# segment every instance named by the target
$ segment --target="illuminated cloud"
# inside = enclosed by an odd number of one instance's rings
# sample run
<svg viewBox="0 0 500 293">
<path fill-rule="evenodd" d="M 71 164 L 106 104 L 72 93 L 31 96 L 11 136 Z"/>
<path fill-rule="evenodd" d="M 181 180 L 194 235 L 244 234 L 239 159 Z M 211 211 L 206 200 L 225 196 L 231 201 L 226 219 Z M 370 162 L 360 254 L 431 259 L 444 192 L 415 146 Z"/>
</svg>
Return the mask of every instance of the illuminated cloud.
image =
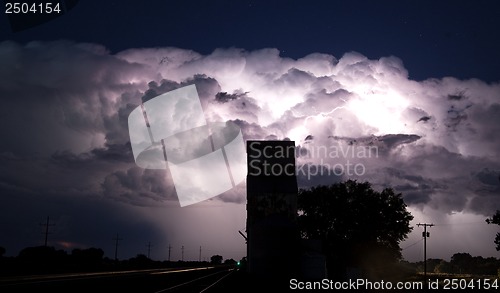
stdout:
<svg viewBox="0 0 500 293">
<path fill-rule="evenodd" d="M 331 55 L 314 53 L 297 60 L 281 57 L 278 50 L 269 48 L 250 52 L 237 48 L 219 49 L 208 55 L 177 48 L 132 49 L 111 55 L 103 46 L 65 42 L 34 42 L 23 45 L 7 41 L 0 43 L 0 114 L 3 122 L 0 126 L 0 187 L 2 192 L 49 196 L 108 199 L 137 206 L 178 205 L 176 196 L 168 170 L 143 170 L 135 166 L 128 136 L 127 117 L 139 104 L 165 92 L 191 84 L 196 84 L 207 122 L 233 121 L 240 127 L 245 139 L 291 139 L 306 152 L 315 147 L 325 146 L 344 151 L 349 148 L 377 146 L 377 156 L 306 156 L 297 158 L 299 164 L 333 166 L 350 164 L 363 166 L 363 174 L 298 177 L 302 187 L 339 181 L 348 177 L 371 181 L 377 187 L 391 186 L 403 193 L 408 204 L 415 209 L 432 208 L 445 213 L 460 212 L 487 215 L 500 208 L 499 192 L 500 158 L 500 87 L 498 83 L 489 84 L 477 79 L 459 80 L 452 77 L 415 81 L 410 79 L 402 61 L 392 56 L 371 60 L 356 51 L 337 58 Z M 245 198 L 243 185 L 211 201 L 244 203 Z"/>
<path fill-rule="evenodd" d="M 452 181 L 457 178 L 477 180 L 473 175 L 486 168 L 497 173 L 499 169 L 498 157 L 500 108 L 499 84 L 487 84 L 479 80 L 431 79 L 420 82 L 410 80 L 401 60 L 392 56 L 371 60 L 358 53 L 348 53 L 338 59 L 330 55 L 314 53 L 298 60 L 280 57 L 277 49 L 265 49 L 249 52 L 239 49 L 219 49 L 205 56 L 192 51 L 173 48 L 131 49 L 112 56 L 100 45 L 60 42 L 47 43 L 33 42 L 23 46 L 12 42 L 3 42 L 0 47 L 3 58 L 1 92 L 5 106 L 2 133 L 8 138 L 0 144 L 4 152 L 19 156 L 35 152 L 56 161 L 62 169 L 89 163 L 89 167 L 108 162 L 111 157 L 123 164 L 130 162 L 129 156 L 126 117 L 135 106 L 162 93 L 190 84 L 197 84 L 207 119 L 211 122 L 235 121 L 242 128 L 246 138 L 261 139 L 270 137 L 295 140 L 298 145 L 303 145 L 307 136 L 312 135 L 315 145 L 346 147 L 349 137 L 351 145 L 376 144 L 384 157 L 364 162 L 368 173 L 377 173 L 381 170 L 396 169 L 437 182 L 441 192 L 454 190 Z M 423 183 L 407 181 L 395 184 L 429 192 L 424 198 L 431 201 L 434 190 Z M 376 183 L 390 185 L 398 177 L 386 172 L 374 179 Z M 462 194 L 449 196 L 472 199 L 477 195 L 468 187 Z M 109 175 L 128 171 L 119 169 L 120 164 L 110 163 Z M 106 193 L 111 192 L 109 176 L 104 176 L 100 183 L 107 181 Z M 419 139 L 400 140 L 411 134 Z M 24 131 L 30 135 L 14 135 Z M 449 169 L 451 163 L 457 168 Z"/>
</svg>

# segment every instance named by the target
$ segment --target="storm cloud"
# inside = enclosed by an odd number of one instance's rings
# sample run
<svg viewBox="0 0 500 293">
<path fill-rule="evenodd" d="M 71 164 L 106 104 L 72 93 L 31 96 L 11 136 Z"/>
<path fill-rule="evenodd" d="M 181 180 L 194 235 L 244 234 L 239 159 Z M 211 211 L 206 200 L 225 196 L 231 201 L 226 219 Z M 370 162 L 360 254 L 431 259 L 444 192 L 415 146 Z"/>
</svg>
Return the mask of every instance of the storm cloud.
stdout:
<svg viewBox="0 0 500 293">
<path fill-rule="evenodd" d="M 127 119 L 131 111 L 144 102 L 160 94 L 191 84 L 196 85 L 207 121 L 212 122 L 232 121 L 241 127 L 244 139 L 291 139 L 306 155 L 297 157 L 297 164 L 312 166 L 324 171 L 320 174 L 298 174 L 301 187 L 331 183 L 350 178 L 371 181 L 375 187 L 392 187 L 403 194 L 410 207 L 423 210 L 427 207 L 446 213 L 463 212 L 487 216 L 500 207 L 500 136 L 500 84 L 484 82 L 476 79 L 460 80 L 452 77 L 419 81 L 410 80 L 401 59 L 393 56 L 372 60 L 355 51 L 339 57 L 315 52 L 297 60 L 281 57 L 277 49 L 269 48 L 253 51 L 231 48 L 218 49 L 207 55 L 179 48 L 157 48 L 131 49 L 111 55 L 104 46 L 64 41 L 19 43 L 7 41 L 0 43 L 0 113 L 2 120 L 0 127 L 0 190 L 4 209 L 9 209 L 18 198 L 29 196 L 35 202 L 54 197 L 86 202 L 85 207 L 91 209 L 89 202 L 96 200 L 136 207 L 178 207 L 177 197 L 168 170 L 144 170 L 135 165 L 130 147 Z M 209 201 L 208 205 L 241 204 L 245 202 L 244 184 Z M 355 168 L 351 174 L 346 171 L 349 164 Z"/>
</svg>

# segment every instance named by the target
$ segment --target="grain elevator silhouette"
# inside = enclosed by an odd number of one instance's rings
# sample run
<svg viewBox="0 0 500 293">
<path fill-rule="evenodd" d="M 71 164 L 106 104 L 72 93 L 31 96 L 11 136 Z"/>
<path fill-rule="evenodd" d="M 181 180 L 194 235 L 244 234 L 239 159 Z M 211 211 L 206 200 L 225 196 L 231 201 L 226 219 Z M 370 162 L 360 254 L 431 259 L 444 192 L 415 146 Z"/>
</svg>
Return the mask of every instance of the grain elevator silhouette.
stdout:
<svg viewBox="0 0 500 293">
<path fill-rule="evenodd" d="M 247 237 L 247 246 L 248 272 L 255 275 L 265 277 L 289 277 L 297 274 L 299 270 L 300 256 L 300 238 L 297 223 L 297 201 L 298 189 L 295 164 L 295 141 L 271 141 L 247 140 L 247 221 L 246 225 Z"/>
</svg>

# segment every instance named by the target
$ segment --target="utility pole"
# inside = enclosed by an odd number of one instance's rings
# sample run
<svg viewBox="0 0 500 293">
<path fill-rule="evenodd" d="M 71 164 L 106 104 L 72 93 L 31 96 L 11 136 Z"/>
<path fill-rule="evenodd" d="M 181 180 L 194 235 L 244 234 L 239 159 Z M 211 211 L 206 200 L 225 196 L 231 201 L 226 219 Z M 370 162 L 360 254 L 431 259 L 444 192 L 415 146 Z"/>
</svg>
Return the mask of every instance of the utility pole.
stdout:
<svg viewBox="0 0 500 293">
<path fill-rule="evenodd" d="M 427 227 L 431 227 L 435 225 L 434 224 L 422 223 L 418 223 L 417 226 L 423 226 L 424 228 L 424 232 L 422 232 L 422 235 L 424 239 L 424 283 L 427 282 L 427 268 L 426 264 L 427 260 L 426 251 L 426 239 L 431 236 L 429 232 L 427 232 Z"/>
<path fill-rule="evenodd" d="M 184 261 L 184 246 L 182 246 L 181 250 L 182 254 L 181 261 Z"/>
<path fill-rule="evenodd" d="M 119 244 L 119 241 L 123 240 L 121 237 L 120 239 L 118 233 L 115 238 L 112 239 L 115 240 L 115 261 L 117 261 L 118 260 L 117 255 L 118 248 Z"/>
<path fill-rule="evenodd" d="M 168 257 L 168 260 L 170 263 L 171 259 L 171 246 L 169 243 Z"/>
<path fill-rule="evenodd" d="M 202 249 L 200 245 L 199 254 L 199 262 L 201 262 Z"/>
<path fill-rule="evenodd" d="M 147 255 L 148 259 L 150 258 L 151 244 L 151 242 L 148 242 L 147 248 L 148 246 L 148 251 Z"/>
<path fill-rule="evenodd" d="M 45 224 L 40 223 L 41 226 L 45 226 L 45 237 L 44 246 L 47 247 L 48 241 L 48 234 L 50 234 L 49 232 L 49 228 L 50 226 L 54 226 L 56 224 L 50 224 L 50 220 L 48 215 L 47 217 L 46 222 Z"/>
</svg>

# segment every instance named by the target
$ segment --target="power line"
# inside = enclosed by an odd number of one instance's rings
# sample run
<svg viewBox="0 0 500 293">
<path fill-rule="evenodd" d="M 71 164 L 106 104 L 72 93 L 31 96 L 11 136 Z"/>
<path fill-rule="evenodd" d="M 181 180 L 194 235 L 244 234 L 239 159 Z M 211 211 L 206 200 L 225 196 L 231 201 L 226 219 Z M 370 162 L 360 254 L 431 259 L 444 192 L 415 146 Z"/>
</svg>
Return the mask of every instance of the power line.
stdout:
<svg viewBox="0 0 500 293">
<path fill-rule="evenodd" d="M 50 234 L 49 229 L 50 226 L 55 226 L 55 224 L 50 224 L 50 221 L 49 216 L 47 216 L 46 223 L 40 223 L 41 226 L 45 226 L 45 233 L 44 231 L 45 237 L 44 246 L 47 246 L 48 240 L 48 234 Z"/>
<path fill-rule="evenodd" d="M 151 245 L 152 247 L 151 242 L 148 242 L 147 246 L 148 248 L 147 256 L 149 260 L 150 257 Z"/>
<path fill-rule="evenodd" d="M 119 241 L 123 240 L 121 237 L 120 239 L 118 233 L 115 238 L 111 239 L 114 240 L 115 240 L 115 261 L 117 261 L 118 260 L 117 255 L 119 243 Z"/>
<path fill-rule="evenodd" d="M 431 227 L 435 225 L 433 224 L 423 223 L 418 223 L 417 226 L 422 226 L 424 227 L 424 231 L 422 234 L 424 242 L 424 283 L 427 282 L 427 268 L 426 264 L 427 260 L 426 251 L 426 239 L 431 236 L 429 232 L 427 232 L 427 227 Z"/>
<path fill-rule="evenodd" d="M 170 244 L 169 243 L 168 252 L 168 260 L 170 263 L 171 259 L 171 248 L 172 248 Z"/>
<path fill-rule="evenodd" d="M 401 249 L 404 250 L 405 250 L 423 241 L 423 237 L 422 239 L 420 239 L 416 242 L 407 246 L 404 248 Z"/>
</svg>

